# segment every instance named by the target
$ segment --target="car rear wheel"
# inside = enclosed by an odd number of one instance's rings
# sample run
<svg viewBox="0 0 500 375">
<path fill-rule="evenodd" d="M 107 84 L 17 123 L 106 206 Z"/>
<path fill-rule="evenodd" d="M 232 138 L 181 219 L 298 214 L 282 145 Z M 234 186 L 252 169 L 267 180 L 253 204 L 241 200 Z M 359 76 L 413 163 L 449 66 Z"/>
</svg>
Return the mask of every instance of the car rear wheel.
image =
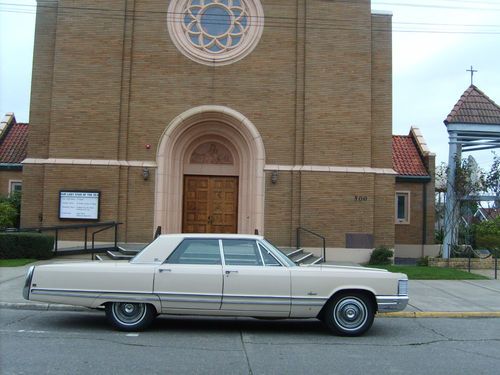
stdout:
<svg viewBox="0 0 500 375">
<path fill-rule="evenodd" d="M 117 302 L 107 303 L 105 310 L 108 321 L 116 328 L 123 331 L 137 331 L 142 330 L 148 327 L 154 319 L 156 315 L 156 310 L 152 305 L 141 303 Z"/>
<path fill-rule="evenodd" d="M 363 334 L 372 326 L 375 312 L 373 305 L 369 297 L 361 293 L 349 293 L 347 294 L 341 294 L 334 297 L 328 302 L 323 319 L 325 323 L 333 333 L 345 336 L 358 336 Z"/>
</svg>

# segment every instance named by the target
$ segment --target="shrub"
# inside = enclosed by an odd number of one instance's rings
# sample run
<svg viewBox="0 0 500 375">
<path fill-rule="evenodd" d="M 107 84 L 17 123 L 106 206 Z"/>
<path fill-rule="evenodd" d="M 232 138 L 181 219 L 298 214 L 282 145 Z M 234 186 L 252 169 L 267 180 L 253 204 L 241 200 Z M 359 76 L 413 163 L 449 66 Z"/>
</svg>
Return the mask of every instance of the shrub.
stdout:
<svg viewBox="0 0 500 375">
<path fill-rule="evenodd" d="M 496 251 L 500 250 L 500 216 L 499 216 L 493 220 L 485 221 L 475 226 L 476 244 L 478 248 L 483 248 L 488 249 L 491 251 Z"/>
<path fill-rule="evenodd" d="M 416 263 L 417 266 L 425 266 L 425 267 L 429 265 L 429 258 L 430 257 L 426 256 L 418 259 Z"/>
<path fill-rule="evenodd" d="M 20 214 L 21 194 L 20 192 L 16 192 L 7 197 L 0 195 L 0 228 L 13 227 L 19 227 Z"/>
<path fill-rule="evenodd" d="M 14 233 L 0 233 L 0 259 L 13 259 L 20 258 L 43 259 L 49 259 L 53 256 L 54 238 L 51 236 L 38 233 L 27 233 L 18 232 Z"/>
<path fill-rule="evenodd" d="M 372 265 L 380 265 L 391 264 L 392 262 L 390 258 L 394 257 L 393 256 L 393 251 L 384 246 L 380 246 L 373 250 L 373 251 L 370 257 L 369 264 Z"/>
</svg>

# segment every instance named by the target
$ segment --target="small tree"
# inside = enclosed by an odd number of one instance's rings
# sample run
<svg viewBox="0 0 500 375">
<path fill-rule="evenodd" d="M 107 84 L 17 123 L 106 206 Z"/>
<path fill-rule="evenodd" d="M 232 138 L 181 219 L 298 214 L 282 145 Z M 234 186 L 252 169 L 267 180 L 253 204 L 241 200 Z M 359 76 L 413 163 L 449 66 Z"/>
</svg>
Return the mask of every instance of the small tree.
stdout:
<svg viewBox="0 0 500 375">
<path fill-rule="evenodd" d="M 500 215 L 493 220 L 487 220 L 475 226 L 476 245 L 480 248 L 484 248 L 494 252 L 500 251 Z"/>
<path fill-rule="evenodd" d="M 493 152 L 493 162 L 489 172 L 485 175 L 485 187 L 488 192 L 498 198 L 495 202 L 494 205 L 495 208 L 500 209 L 500 156 Z"/>
<path fill-rule="evenodd" d="M 21 192 L 16 192 L 7 197 L 0 197 L 0 228 L 13 227 L 19 227 L 20 210 L 21 202 Z"/>
<path fill-rule="evenodd" d="M 474 201 L 461 202 L 463 198 L 472 195 L 478 195 L 485 190 L 484 173 L 478 165 L 473 157 L 469 156 L 468 158 L 456 160 L 455 175 L 454 181 L 449 181 L 446 176 L 448 175 L 448 168 L 446 168 L 446 173 L 444 173 L 444 163 L 437 170 L 438 175 L 437 179 L 441 180 L 440 185 L 443 186 L 443 178 L 447 178 L 444 184 L 446 191 L 452 191 L 456 198 L 454 205 L 449 212 L 456 212 L 461 216 L 472 216 L 479 205 Z M 441 207 L 444 212 L 436 212 L 436 217 L 444 216 L 443 224 L 442 230 L 437 233 L 439 237 L 444 238 L 451 230 L 454 236 L 462 237 L 460 241 L 457 237 L 452 241 L 456 244 L 458 242 L 470 242 L 472 237 L 470 232 L 470 228 L 463 226 L 464 222 L 461 220 L 457 220 L 450 223 L 449 220 L 454 220 L 454 215 L 444 215 L 445 206 Z"/>
</svg>

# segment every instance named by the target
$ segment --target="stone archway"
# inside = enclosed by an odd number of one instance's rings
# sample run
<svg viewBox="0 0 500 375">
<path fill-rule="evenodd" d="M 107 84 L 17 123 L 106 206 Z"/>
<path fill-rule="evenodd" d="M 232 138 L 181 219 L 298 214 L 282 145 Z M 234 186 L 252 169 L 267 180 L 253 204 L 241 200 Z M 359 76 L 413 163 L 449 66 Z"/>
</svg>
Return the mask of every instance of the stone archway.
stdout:
<svg viewBox="0 0 500 375">
<path fill-rule="evenodd" d="M 263 234 L 264 224 L 264 179 L 265 151 L 261 136 L 255 126 L 244 116 L 238 112 L 224 106 L 201 106 L 189 110 L 176 117 L 167 127 L 161 137 L 157 153 L 157 170 L 155 196 L 155 227 L 161 226 L 163 233 L 177 233 L 182 231 L 183 181 L 186 174 L 236 175 L 239 179 L 237 224 L 238 233 L 253 233 L 256 229 Z M 190 163 L 193 153 L 198 147 L 211 142 L 223 145 L 233 158 L 233 163 L 209 163 L 201 167 L 195 163 Z"/>
</svg>

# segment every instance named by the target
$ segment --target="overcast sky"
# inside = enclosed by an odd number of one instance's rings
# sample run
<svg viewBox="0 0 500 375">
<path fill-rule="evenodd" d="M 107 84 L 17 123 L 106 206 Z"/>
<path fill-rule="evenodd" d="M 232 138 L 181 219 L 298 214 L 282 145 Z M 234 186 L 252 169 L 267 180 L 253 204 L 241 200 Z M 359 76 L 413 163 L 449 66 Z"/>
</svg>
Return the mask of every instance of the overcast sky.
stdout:
<svg viewBox="0 0 500 375">
<path fill-rule="evenodd" d="M 372 0 L 372 9 L 393 12 L 393 134 L 408 134 L 411 125 L 420 128 L 432 151 L 437 154 L 437 162 L 447 161 L 448 156 L 447 133 L 443 121 L 470 83 L 470 74 L 465 71 L 472 66 L 479 71 L 474 75 L 474 84 L 493 100 L 500 105 L 500 0 Z M 2 116 L 7 112 L 14 112 L 19 122 L 28 122 L 36 0 L 0 0 L 0 112 Z M 480 166 L 487 168 L 492 158 L 491 151 L 474 154 Z"/>
</svg>

